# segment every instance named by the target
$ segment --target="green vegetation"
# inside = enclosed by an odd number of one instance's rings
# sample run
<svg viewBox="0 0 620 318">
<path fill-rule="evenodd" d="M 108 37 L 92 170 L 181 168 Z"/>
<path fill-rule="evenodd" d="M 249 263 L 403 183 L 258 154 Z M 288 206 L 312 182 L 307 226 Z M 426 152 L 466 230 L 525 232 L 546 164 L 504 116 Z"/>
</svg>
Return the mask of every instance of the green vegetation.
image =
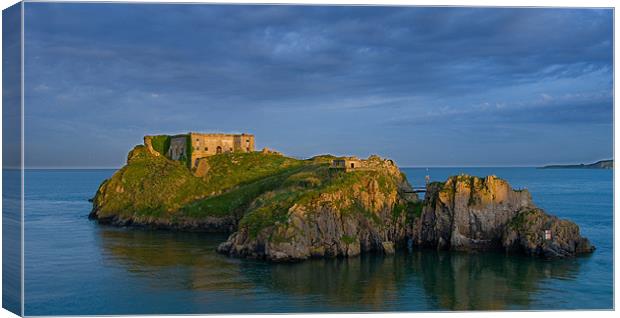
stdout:
<svg viewBox="0 0 620 318">
<path fill-rule="evenodd" d="M 271 153 L 266 154 L 258 152 L 250 153 L 225 153 L 212 156 L 207 158 L 207 163 L 211 167 L 205 179 L 211 189 L 218 191 L 226 190 L 238 185 L 248 184 L 256 181 L 288 170 L 292 168 L 301 166 L 304 162 L 303 161 Z"/>
<path fill-rule="evenodd" d="M 215 216 L 220 217 L 230 215 L 239 216 L 249 207 L 250 203 L 262 194 L 276 189 L 292 174 L 300 169 L 293 167 L 280 172 L 274 175 L 241 186 L 225 193 L 194 202 L 184 207 L 182 211 L 186 216 L 195 217 Z"/>
<path fill-rule="evenodd" d="M 429 183 L 429 187 L 437 187 L 441 189 L 445 184 L 445 182 L 435 181 Z"/>
<path fill-rule="evenodd" d="M 169 149 L 171 140 L 171 137 L 167 135 L 159 135 L 155 136 L 150 136 L 153 149 L 158 152 L 162 155 L 166 155 Z"/>
<path fill-rule="evenodd" d="M 352 237 L 347 235 L 343 235 L 341 238 L 342 242 L 343 242 L 348 245 L 351 244 L 353 244 L 357 242 L 357 239 L 354 237 Z"/>
<path fill-rule="evenodd" d="M 423 205 L 424 207 L 423 201 L 418 201 L 416 202 L 409 202 L 407 206 L 408 216 L 411 218 L 419 218 L 421 215 L 423 211 Z"/>
<path fill-rule="evenodd" d="M 165 156 L 156 156 L 146 150 L 145 146 L 138 146 L 128 155 L 128 164 L 102 184 L 94 202 L 98 217 L 115 216 L 125 220 L 154 221 L 170 224 L 208 218 L 232 218 L 240 228 L 246 228 L 251 236 L 259 235 L 263 229 L 274 226 L 288 227 L 290 209 L 295 205 L 310 207 L 306 210 L 311 214 L 316 210 L 313 206 L 325 195 L 331 198 L 329 203 L 343 215 L 360 215 L 380 226 L 382 222 L 374 202 L 362 201 L 362 192 L 379 191 L 386 197 L 395 191 L 402 174 L 393 175 L 386 170 L 335 171 L 329 168 L 332 156 L 322 156 L 307 160 L 300 160 L 272 153 L 224 153 L 205 158 L 208 168 L 203 178 L 195 176 L 185 162 L 168 160 Z M 165 136 L 153 136 L 151 142 L 156 152 L 165 153 L 170 146 L 170 139 Z M 419 214 L 415 205 L 403 204 L 396 213 Z M 290 238 L 278 237 L 273 239 L 286 240 Z M 186 156 L 191 156 L 189 149 Z"/>
<path fill-rule="evenodd" d="M 329 154 L 325 154 L 323 155 L 318 155 L 310 158 L 306 161 L 310 161 L 318 163 L 331 163 L 332 160 L 340 158 Z"/>
<path fill-rule="evenodd" d="M 293 192 L 280 192 L 276 194 L 268 194 L 266 199 L 262 206 L 247 213 L 241 220 L 239 224 L 239 227 L 247 228 L 250 237 L 256 237 L 261 230 L 270 226 L 287 223 L 288 217 L 288 210 L 295 204 L 295 200 L 300 194 Z"/>
<path fill-rule="evenodd" d="M 404 203 L 400 202 L 394 205 L 392 212 L 392 216 L 393 220 L 398 219 L 401 215 L 405 214 L 407 223 L 409 224 L 421 216 L 424 204 L 423 201 L 418 201 L 414 202 L 408 202 Z"/>
<path fill-rule="evenodd" d="M 508 223 L 509 227 L 518 231 L 523 232 L 527 230 L 534 222 L 533 220 L 538 217 L 542 216 L 541 210 L 533 209 L 528 209 L 530 210 L 523 211 L 519 213 L 511 219 Z"/>
<path fill-rule="evenodd" d="M 98 194 L 94 203 L 99 206 L 99 216 L 103 217 L 114 214 L 122 216 L 141 215 L 162 217 L 181 208 L 185 204 L 203 196 L 207 187 L 201 179 L 193 176 L 187 168 L 180 163 L 161 157 L 154 156 L 148 152 L 144 146 L 137 146 L 129 153 L 127 165 L 115 173 L 111 179 L 105 181 L 103 185 L 107 195 L 105 199 Z"/>
</svg>

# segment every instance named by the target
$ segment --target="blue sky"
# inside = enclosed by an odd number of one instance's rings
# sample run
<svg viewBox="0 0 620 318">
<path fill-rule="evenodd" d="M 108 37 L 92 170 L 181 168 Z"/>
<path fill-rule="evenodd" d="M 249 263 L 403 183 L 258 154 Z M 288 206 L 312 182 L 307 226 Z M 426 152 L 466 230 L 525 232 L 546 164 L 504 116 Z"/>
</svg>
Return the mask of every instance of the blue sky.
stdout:
<svg viewBox="0 0 620 318">
<path fill-rule="evenodd" d="M 33 167 L 120 167 L 130 149 L 142 141 L 142 135 L 194 131 L 255 133 L 258 148 L 266 146 L 298 158 L 325 153 L 366 156 L 374 153 L 394 159 L 400 166 L 521 166 L 592 161 L 613 157 L 613 65 L 612 10 L 564 9 L 283 6 L 25 3 L 25 45 L 26 165 Z"/>
</svg>

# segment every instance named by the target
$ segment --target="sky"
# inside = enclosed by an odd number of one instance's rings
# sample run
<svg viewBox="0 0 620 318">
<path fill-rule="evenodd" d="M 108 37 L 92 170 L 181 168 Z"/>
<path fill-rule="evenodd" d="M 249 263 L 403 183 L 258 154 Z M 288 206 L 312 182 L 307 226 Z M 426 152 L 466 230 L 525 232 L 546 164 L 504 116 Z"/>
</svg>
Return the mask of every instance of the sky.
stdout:
<svg viewBox="0 0 620 318">
<path fill-rule="evenodd" d="M 579 9 L 428 7 L 256 6 L 235 5 L 25 3 L 25 150 L 27 167 L 122 167 L 128 151 L 148 134 L 172 134 L 194 132 L 254 133 L 257 148 L 268 147 L 300 159 L 320 154 L 368 156 L 376 153 L 407 167 L 468 166 L 533 166 L 555 163 L 580 163 L 613 158 L 613 12 L 608 9 Z"/>
</svg>

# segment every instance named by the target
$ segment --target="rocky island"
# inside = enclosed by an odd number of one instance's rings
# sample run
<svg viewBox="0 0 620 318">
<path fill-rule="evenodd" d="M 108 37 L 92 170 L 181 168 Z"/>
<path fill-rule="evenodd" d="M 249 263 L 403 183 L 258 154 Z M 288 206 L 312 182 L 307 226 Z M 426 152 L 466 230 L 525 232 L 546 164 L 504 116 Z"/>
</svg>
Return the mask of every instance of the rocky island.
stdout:
<svg viewBox="0 0 620 318">
<path fill-rule="evenodd" d="M 270 150 L 254 151 L 254 137 L 250 135 L 189 134 L 173 136 L 146 136 L 143 143 L 129 152 L 126 165 L 101 184 L 93 200 L 93 209 L 88 217 L 103 224 L 139 226 L 178 230 L 232 233 L 218 248 L 218 252 L 231 256 L 257 258 L 275 261 L 292 261 L 318 257 L 347 257 L 369 252 L 389 254 L 409 246 L 462 251 L 499 250 L 549 258 L 568 257 L 591 252 L 595 249 L 587 239 L 581 236 L 575 223 L 549 215 L 535 206 L 527 190 L 515 190 L 505 181 L 494 176 L 482 178 L 464 175 L 451 177 L 444 182 L 428 183 L 424 199 L 420 199 L 413 190 L 406 177 L 391 160 L 373 156 L 363 159 L 325 155 L 303 160 L 291 158 Z"/>
</svg>

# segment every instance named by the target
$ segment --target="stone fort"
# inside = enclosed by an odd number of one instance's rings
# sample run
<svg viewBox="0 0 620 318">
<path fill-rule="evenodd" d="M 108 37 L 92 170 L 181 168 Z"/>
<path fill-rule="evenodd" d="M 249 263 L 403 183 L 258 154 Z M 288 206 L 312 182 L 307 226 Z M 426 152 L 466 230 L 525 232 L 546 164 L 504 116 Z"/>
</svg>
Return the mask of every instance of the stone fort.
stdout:
<svg viewBox="0 0 620 318">
<path fill-rule="evenodd" d="M 169 158 L 173 160 L 179 160 L 187 154 L 188 147 L 191 147 L 191 158 L 189 158 L 192 166 L 197 166 L 198 159 L 221 153 L 236 152 L 253 152 L 255 147 L 255 142 L 254 135 L 242 133 L 243 134 L 225 134 L 188 132 L 188 134 L 184 134 L 171 136 L 170 142 L 170 146 L 166 155 Z"/>
</svg>

